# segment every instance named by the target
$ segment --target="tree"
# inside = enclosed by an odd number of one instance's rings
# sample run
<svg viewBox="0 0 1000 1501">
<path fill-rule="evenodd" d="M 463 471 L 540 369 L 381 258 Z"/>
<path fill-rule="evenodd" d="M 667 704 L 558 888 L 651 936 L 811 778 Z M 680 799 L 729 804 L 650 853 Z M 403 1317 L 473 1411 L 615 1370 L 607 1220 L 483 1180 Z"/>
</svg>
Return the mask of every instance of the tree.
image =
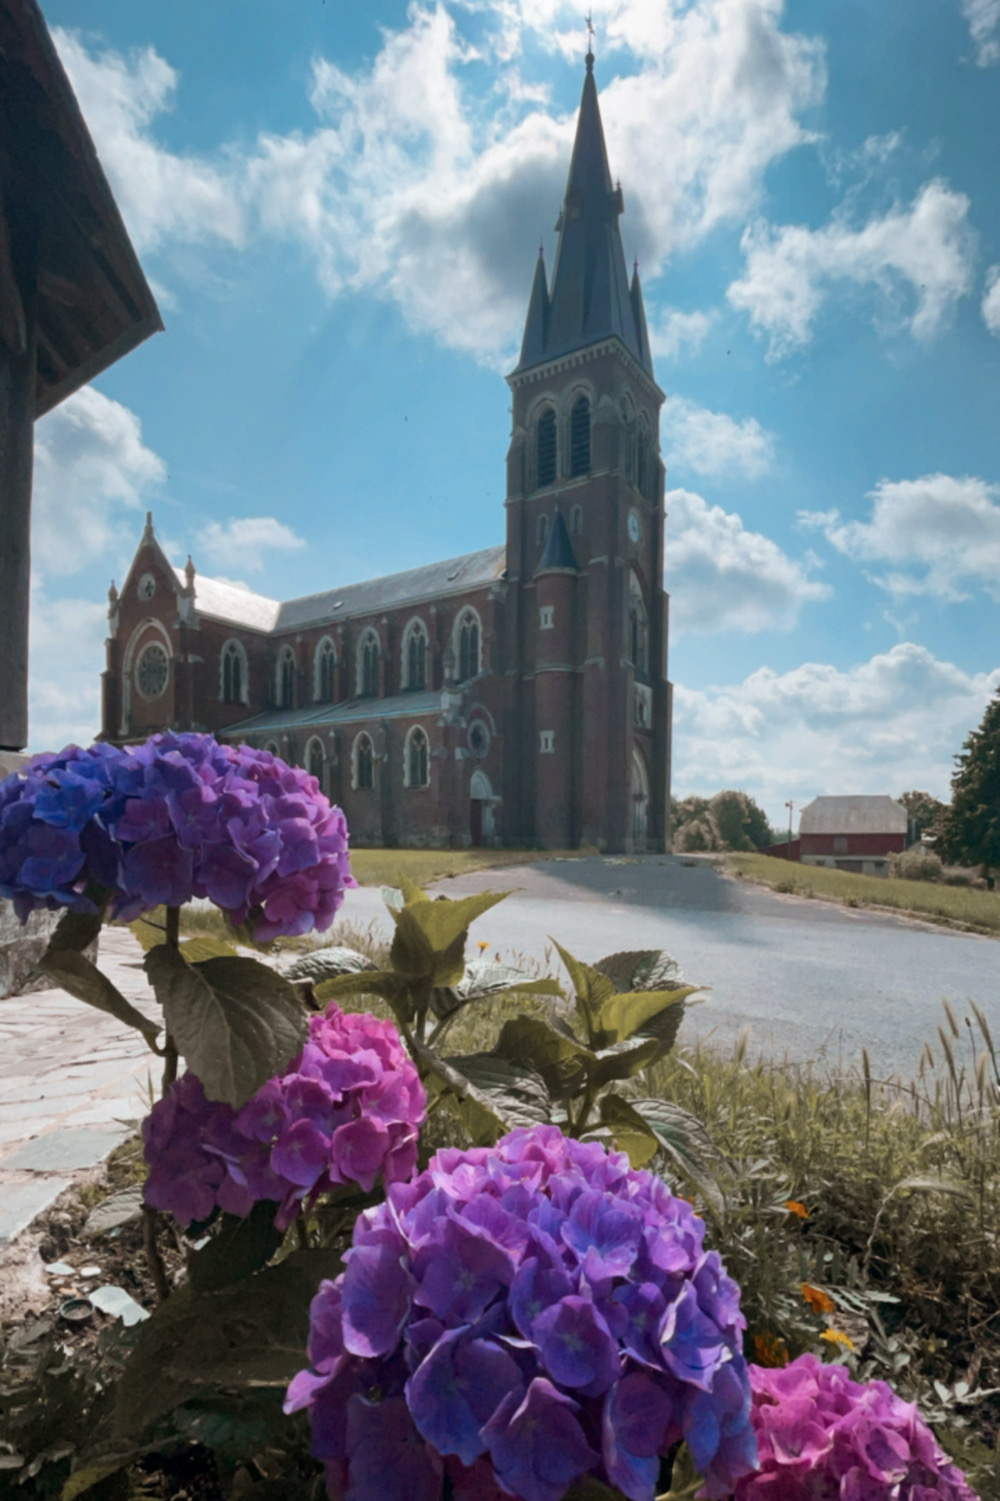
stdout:
<svg viewBox="0 0 1000 1501">
<path fill-rule="evenodd" d="M 906 809 L 909 822 L 909 837 L 918 841 L 924 832 L 936 832 L 948 810 L 948 806 L 925 791 L 913 790 L 904 792 L 895 799 Z"/>
<path fill-rule="evenodd" d="M 672 804 L 673 847 L 677 852 L 730 850 L 743 851 L 766 848 L 773 842 L 766 815 L 753 798 L 743 791 L 728 789 L 719 792 L 709 799 L 692 796 Z"/>
<path fill-rule="evenodd" d="M 945 813 L 936 848 L 943 858 L 967 865 L 981 865 L 988 884 L 993 889 L 991 870 L 1000 867 L 1000 690 L 987 707 L 981 725 L 966 738 L 962 752 L 956 757 L 957 768 L 952 778 L 952 803 Z"/>
</svg>

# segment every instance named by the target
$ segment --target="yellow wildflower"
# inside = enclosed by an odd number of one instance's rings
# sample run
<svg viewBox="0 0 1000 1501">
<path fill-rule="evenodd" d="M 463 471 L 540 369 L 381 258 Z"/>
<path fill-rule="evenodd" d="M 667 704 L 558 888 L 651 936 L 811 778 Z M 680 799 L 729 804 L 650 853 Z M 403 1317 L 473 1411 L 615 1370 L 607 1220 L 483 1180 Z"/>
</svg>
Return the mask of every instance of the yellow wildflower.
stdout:
<svg viewBox="0 0 1000 1501">
<path fill-rule="evenodd" d="M 852 1351 L 856 1348 L 852 1339 L 846 1334 L 839 1330 L 832 1328 L 828 1328 L 821 1333 L 820 1338 L 832 1344 L 843 1346 L 847 1349 Z"/>
<path fill-rule="evenodd" d="M 802 1202 L 791 1199 L 785 1202 L 785 1206 L 788 1212 L 802 1220 L 808 1219 L 808 1211 Z"/>
<path fill-rule="evenodd" d="M 824 1291 L 804 1281 L 801 1285 L 801 1292 L 804 1299 L 815 1314 L 824 1314 L 832 1312 L 835 1306 L 832 1300 Z"/>
<path fill-rule="evenodd" d="M 489 948 L 489 941 L 485 940 L 478 940 L 478 947 L 481 953 Z"/>
</svg>

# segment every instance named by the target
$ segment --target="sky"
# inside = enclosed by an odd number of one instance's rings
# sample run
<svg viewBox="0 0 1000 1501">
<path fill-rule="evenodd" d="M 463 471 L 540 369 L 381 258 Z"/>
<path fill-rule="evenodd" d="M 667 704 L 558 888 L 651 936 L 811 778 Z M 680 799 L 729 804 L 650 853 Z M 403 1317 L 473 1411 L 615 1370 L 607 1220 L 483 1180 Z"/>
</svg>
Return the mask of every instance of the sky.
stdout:
<svg viewBox="0 0 1000 1501">
<path fill-rule="evenodd" d="M 596 74 L 612 172 L 623 184 L 625 256 L 640 263 L 658 382 L 667 394 L 660 436 L 667 469 L 666 587 L 671 597 L 675 796 L 745 788 L 777 824 L 816 794 L 928 792 L 947 798 L 954 756 L 1000 682 L 1000 173 L 1000 0 L 593 0 Z M 108 582 L 123 581 L 149 508 L 168 554 L 274 598 L 292 598 L 502 542 L 509 394 L 539 242 L 551 264 L 588 44 L 583 5 L 554 0 L 211 0 L 42 0 L 43 8 L 167 328 L 36 424 L 30 745 L 50 749 L 97 732 Z"/>
</svg>

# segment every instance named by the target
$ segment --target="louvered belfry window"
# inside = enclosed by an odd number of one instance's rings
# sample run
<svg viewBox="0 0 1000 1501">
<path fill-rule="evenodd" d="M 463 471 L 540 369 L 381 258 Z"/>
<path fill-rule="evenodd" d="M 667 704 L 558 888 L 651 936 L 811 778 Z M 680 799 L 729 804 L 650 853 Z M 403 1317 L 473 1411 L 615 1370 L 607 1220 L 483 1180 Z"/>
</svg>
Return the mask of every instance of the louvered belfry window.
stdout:
<svg viewBox="0 0 1000 1501">
<path fill-rule="evenodd" d="M 549 407 L 540 416 L 537 427 L 537 482 L 539 487 L 553 484 L 556 479 L 556 420 L 554 411 Z"/>
<path fill-rule="evenodd" d="M 574 402 L 571 413 L 570 436 L 570 470 L 571 476 L 585 475 L 589 472 L 591 463 L 591 438 L 590 405 L 586 396 L 582 395 Z"/>
</svg>

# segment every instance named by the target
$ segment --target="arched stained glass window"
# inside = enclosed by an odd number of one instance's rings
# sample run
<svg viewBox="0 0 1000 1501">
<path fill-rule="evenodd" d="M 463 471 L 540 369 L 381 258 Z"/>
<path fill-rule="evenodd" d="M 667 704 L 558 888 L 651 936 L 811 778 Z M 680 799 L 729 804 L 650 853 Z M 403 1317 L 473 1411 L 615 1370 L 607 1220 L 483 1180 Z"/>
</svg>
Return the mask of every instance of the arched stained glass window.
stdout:
<svg viewBox="0 0 1000 1501">
<path fill-rule="evenodd" d="M 367 733 L 362 733 L 357 738 L 354 749 L 355 775 L 355 786 L 357 790 L 374 790 L 374 749 L 371 739 Z"/>
<path fill-rule="evenodd" d="M 406 744 L 406 785 L 411 788 L 419 788 L 427 786 L 429 782 L 429 743 L 425 733 L 421 727 L 416 726 L 409 733 Z"/>
<path fill-rule="evenodd" d="M 628 653 L 629 659 L 637 672 L 644 674 L 648 672 L 648 621 L 641 584 L 633 572 L 629 584 L 629 622 Z"/>
<path fill-rule="evenodd" d="M 278 707 L 289 709 L 294 707 L 296 665 L 292 647 L 286 646 L 281 653 L 278 666 Z"/>
<path fill-rule="evenodd" d="M 325 755 L 322 743 L 318 738 L 314 737 L 309 741 L 306 754 L 306 768 L 311 775 L 317 778 L 322 790 L 325 761 Z"/>
<path fill-rule="evenodd" d="M 317 702 L 333 703 L 335 694 L 335 675 L 336 655 L 333 643 L 327 636 L 319 644 L 317 648 L 315 671 L 315 697 Z"/>
<path fill-rule="evenodd" d="M 537 485 L 541 487 L 553 484 L 556 479 L 556 418 L 553 408 L 546 408 L 537 420 L 536 439 Z"/>
<path fill-rule="evenodd" d="M 362 639 L 359 652 L 359 680 L 358 691 L 360 696 L 377 696 L 379 689 L 379 674 L 380 646 L 378 638 L 374 630 L 368 629 Z"/>
<path fill-rule="evenodd" d="M 247 664 L 245 651 L 241 643 L 235 640 L 230 640 L 224 645 L 221 661 L 221 698 L 226 703 L 245 703 L 247 699 Z"/>
<path fill-rule="evenodd" d="M 428 639 L 426 629 L 422 621 L 416 620 L 407 627 L 405 658 L 405 686 L 412 690 L 427 688 L 427 671 Z"/>
<path fill-rule="evenodd" d="M 649 438 L 648 431 L 644 422 L 640 422 L 638 432 L 637 465 L 636 483 L 639 490 L 643 495 L 647 495 L 649 456 Z"/>
<path fill-rule="evenodd" d="M 458 681 L 463 682 L 478 675 L 481 669 L 480 653 L 481 637 L 479 617 L 473 609 L 469 608 L 462 612 L 458 620 L 456 633 L 457 641 Z"/>
<path fill-rule="evenodd" d="M 570 432 L 570 473 L 573 477 L 588 474 L 591 464 L 591 433 L 590 404 L 586 395 L 580 395 L 574 403 L 571 411 Z"/>
</svg>

